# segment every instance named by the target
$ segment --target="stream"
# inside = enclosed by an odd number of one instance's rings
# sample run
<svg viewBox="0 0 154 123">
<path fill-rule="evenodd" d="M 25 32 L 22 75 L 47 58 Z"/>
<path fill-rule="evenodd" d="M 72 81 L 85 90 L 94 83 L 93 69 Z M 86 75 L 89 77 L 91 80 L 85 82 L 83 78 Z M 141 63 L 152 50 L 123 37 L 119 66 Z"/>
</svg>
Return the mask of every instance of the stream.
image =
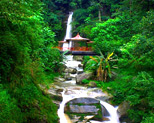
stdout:
<svg viewBox="0 0 154 123">
<path fill-rule="evenodd" d="M 74 60 L 72 55 L 68 55 L 67 55 L 65 60 L 64 58 L 64 62 L 67 68 L 75 69 L 78 71 L 74 74 L 70 74 L 72 73 L 66 72 L 64 73 L 69 75 L 71 79 L 67 80 L 62 80 L 64 81 L 54 83 L 54 86 L 56 86 L 60 88 L 59 90 L 62 90 L 61 94 L 62 96 L 62 101 L 59 106 L 58 112 L 57 112 L 60 119 L 60 123 L 108 123 L 119 123 L 119 119 L 117 113 L 117 108 L 114 107 L 103 100 L 103 97 L 107 97 L 108 95 L 107 93 L 103 93 L 101 89 L 97 88 L 88 88 L 84 86 L 78 85 L 76 85 L 76 77 L 80 72 L 80 75 L 83 71 L 83 68 L 78 66 L 82 63 L 78 60 Z M 72 121 L 70 117 L 69 116 L 65 114 L 65 107 L 68 102 L 74 99 L 78 99 L 79 98 L 85 99 L 89 98 L 90 100 L 94 100 L 98 101 L 99 100 L 100 105 L 102 105 L 105 109 L 109 115 L 107 116 L 102 116 L 105 117 L 109 120 L 104 120 L 100 121 L 94 120 L 88 117 L 92 117 L 90 116 L 85 117 L 90 119 L 87 120 L 81 121 Z M 71 31 L 72 29 L 71 23 L 72 21 L 73 12 L 70 12 L 67 23 L 66 35 L 64 40 L 65 42 L 67 38 L 68 39 L 72 37 Z M 63 46 L 63 51 L 68 50 L 71 46 L 71 42 L 68 46 L 68 43 L 64 43 Z M 83 108 L 85 106 L 84 104 Z M 91 107 L 95 107 L 93 106 L 91 106 Z M 74 108 L 75 110 L 77 109 L 75 108 Z M 86 109 L 89 110 L 91 109 Z M 89 106 L 90 108 L 90 104 Z M 78 107 L 80 107 L 79 105 Z"/>
<path fill-rule="evenodd" d="M 107 94 L 102 92 L 101 89 L 97 88 L 88 88 L 83 86 L 77 85 L 76 84 L 75 78 L 77 74 L 70 74 L 72 80 L 61 82 L 59 84 L 61 83 L 63 87 L 62 97 L 62 101 L 59 107 L 58 111 L 58 115 L 60 119 L 60 123 L 73 123 L 69 118 L 64 112 L 64 108 L 66 103 L 73 99 L 77 98 L 81 98 L 82 97 L 87 98 L 87 97 L 96 99 L 100 101 L 101 105 L 103 105 L 106 109 L 110 115 L 108 117 L 110 121 L 101 121 L 103 122 L 98 121 L 90 120 L 91 121 L 86 123 L 107 123 L 105 122 L 112 123 L 119 123 L 119 121 L 117 113 L 117 108 L 116 108 L 109 104 L 97 98 L 99 97 L 103 97 L 107 96 Z M 75 68 L 78 70 L 76 71 L 81 71 L 83 69 L 78 67 L 78 65 L 82 63 L 79 61 L 73 60 L 73 56 L 69 55 L 65 57 L 67 58 L 66 59 L 65 62 L 67 67 L 71 68 Z"/>
</svg>

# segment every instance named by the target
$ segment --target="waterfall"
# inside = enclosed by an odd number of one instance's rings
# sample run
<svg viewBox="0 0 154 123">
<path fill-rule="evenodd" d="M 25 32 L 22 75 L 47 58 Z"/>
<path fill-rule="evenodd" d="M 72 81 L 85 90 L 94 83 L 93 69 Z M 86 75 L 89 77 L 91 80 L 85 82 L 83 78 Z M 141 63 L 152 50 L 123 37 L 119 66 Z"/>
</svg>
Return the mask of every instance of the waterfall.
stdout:
<svg viewBox="0 0 154 123">
<path fill-rule="evenodd" d="M 66 35 L 65 36 L 64 40 L 65 42 L 67 38 L 68 39 L 72 37 L 72 32 L 71 34 L 72 26 L 71 24 L 72 20 L 73 12 L 70 12 L 67 23 Z M 71 44 L 65 43 L 63 45 L 63 51 L 68 50 L 69 50 L 70 47 L 71 49 L 72 42 L 69 43 Z"/>
</svg>

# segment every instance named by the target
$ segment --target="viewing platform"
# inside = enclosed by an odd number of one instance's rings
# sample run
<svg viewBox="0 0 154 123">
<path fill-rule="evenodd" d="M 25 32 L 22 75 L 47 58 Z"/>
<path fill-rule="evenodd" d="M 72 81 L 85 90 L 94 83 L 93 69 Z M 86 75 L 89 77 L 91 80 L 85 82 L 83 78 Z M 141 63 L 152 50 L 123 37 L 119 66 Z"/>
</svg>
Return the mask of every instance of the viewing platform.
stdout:
<svg viewBox="0 0 154 123">
<path fill-rule="evenodd" d="M 78 33 L 75 37 L 68 39 L 65 40 L 67 41 L 59 41 L 58 47 L 55 47 L 59 49 L 61 53 L 66 52 L 64 51 L 69 51 L 65 54 L 80 55 L 98 55 L 94 52 L 93 51 L 92 47 L 93 41 L 91 41 L 87 38 L 85 38 L 81 37 Z"/>
</svg>

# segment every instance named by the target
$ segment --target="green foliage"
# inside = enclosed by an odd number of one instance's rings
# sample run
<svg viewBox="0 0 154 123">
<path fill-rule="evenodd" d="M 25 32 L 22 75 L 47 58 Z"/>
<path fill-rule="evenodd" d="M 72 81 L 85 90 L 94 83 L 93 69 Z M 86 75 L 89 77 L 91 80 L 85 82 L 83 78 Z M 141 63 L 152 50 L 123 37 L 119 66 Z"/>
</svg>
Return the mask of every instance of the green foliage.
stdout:
<svg viewBox="0 0 154 123">
<path fill-rule="evenodd" d="M 0 33 L 1 37 L 0 48 L 0 63 L 1 61 L 0 70 L 0 84 L 1 82 L 4 88 L 0 87 L 0 97 L 1 95 L 0 106 L 1 110 L 0 117 L 1 117 L 0 121 L 9 122 L 20 122 L 18 123 L 25 122 L 50 122 L 54 123 L 58 122 L 56 111 L 56 107 L 48 96 L 43 94 L 38 85 L 39 84 L 47 81 L 47 77 L 45 76 L 45 72 L 47 69 L 55 73 L 55 67 L 59 66 L 60 59 L 60 55 L 58 55 L 58 51 L 55 51 L 48 47 L 56 45 L 54 38 L 54 33 L 43 20 L 42 15 L 42 4 L 40 0 L 33 1 L 31 0 L 20 1 L 12 0 L 13 1 L 6 0 L 2 0 L 0 3 L 1 8 L 0 9 L 1 20 L 0 21 L 2 23 L 0 26 L 1 30 Z M 58 59 L 55 58 L 56 54 L 58 57 Z M 55 64 L 55 59 L 57 60 Z M 45 64 L 44 66 L 41 64 Z"/>
<path fill-rule="evenodd" d="M 122 44 L 127 42 L 130 36 L 130 31 L 131 30 L 127 29 L 130 24 L 129 20 L 127 21 L 126 22 L 125 18 L 117 18 L 113 19 L 110 19 L 102 23 L 97 23 L 95 28 L 94 26 L 91 31 L 92 35 L 93 40 L 94 38 L 95 44 L 95 48 L 97 52 L 97 47 L 99 47 L 103 53 L 105 53 L 113 50 L 117 50 Z"/>
<path fill-rule="evenodd" d="M 114 61 L 117 61 L 117 59 L 115 60 L 112 58 L 111 58 L 113 55 L 113 51 L 112 53 L 108 53 L 107 57 L 105 58 L 103 54 L 100 52 L 100 55 L 102 56 L 98 56 L 94 57 L 90 56 L 90 60 L 88 61 L 86 65 L 85 70 L 93 70 L 97 75 L 97 80 L 106 82 L 108 77 L 112 78 L 111 77 L 111 67 L 113 67 L 110 63 Z"/>
<path fill-rule="evenodd" d="M 140 122 L 140 119 L 144 116 L 146 116 L 146 114 L 152 111 L 154 106 L 153 99 L 154 99 L 154 95 L 153 91 L 154 87 L 154 80 L 149 74 L 145 72 L 140 72 L 142 73 L 139 73 L 137 77 L 133 80 L 133 84 L 130 90 L 129 91 L 127 96 L 126 99 L 127 100 L 129 101 L 131 106 L 132 106 L 132 109 L 129 111 L 132 111 L 131 115 L 130 115 L 135 122 Z M 135 112 L 138 110 L 138 111 L 136 114 Z M 137 115 L 132 115 L 135 114 Z"/>
<path fill-rule="evenodd" d="M 19 107 L 18 108 L 17 103 L 15 99 L 11 98 L 8 92 L 4 89 L 2 84 L 0 84 L 0 122 L 20 122 L 18 123 L 23 122 L 21 111 Z"/>
<path fill-rule="evenodd" d="M 15 97 L 18 101 L 18 106 L 21 107 L 22 113 L 24 117 L 25 122 L 35 122 L 44 121 L 44 120 L 48 122 L 55 123 L 53 122 L 58 122 L 58 117 L 56 116 L 56 112 L 57 110 L 55 106 L 52 102 L 50 98 L 46 96 L 42 95 L 42 93 L 38 87 L 37 87 L 33 84 L 25 84 L 25 85 L 18 88 L 14 91 L 14 95 Z M 45 116 L 46 118 L 43 117 Z"/>
<path fill-rule="evenodd" d="M 148 116 L 145 118 L 144 119 L 141 123 L 153 123 L 154 121 L 154 114 L 150 114 L 152 115 Z"/>
<path fill-rule="evenodd" d="M 50 48 L 46 48 L 43 52 L 42 50 L 42 54 L 40 56 L 42 60 L 42 65 L 46 72 L 47 70 L 49 73 L 49 71 L 53 73 L 55 72 L 59 72 L 61 65 L 61 63 L 60 63 L 62 60 L 60 53 L 58 49 L 52 49 L 49 47 Z"/>
<path fill-rule="evenodd" d="M 86 79 L 83 79 L 82 82 L 84 84 L 88 84 L 90 81 Z"/>
<path fill-rule="evenodd" d="M 154 87 L 154 80 L 149 74 L 145 72 L 141 72 L 134 78 L 132 75 L 128 76 L 128 72 L 122 72 L 123 76 L 120 75 L 116 80 L 110 83 L 103 83 L 102 87 L 103 87 L 106 91 L 109 86 L 111 89 L 112 90 L 107 90 L 114 95 L 113 103 L 120 104 L 122 101 L 127 100 L 130 104 L 130 108 L 128 111 L 129 116 L 132 120 L 135 123 L 141 122 L 143 117 L 147 117 L 149 114 L 153 112 L 154 102 L 153 104 L 154 95 L 153 91 Z"/>
</svg>

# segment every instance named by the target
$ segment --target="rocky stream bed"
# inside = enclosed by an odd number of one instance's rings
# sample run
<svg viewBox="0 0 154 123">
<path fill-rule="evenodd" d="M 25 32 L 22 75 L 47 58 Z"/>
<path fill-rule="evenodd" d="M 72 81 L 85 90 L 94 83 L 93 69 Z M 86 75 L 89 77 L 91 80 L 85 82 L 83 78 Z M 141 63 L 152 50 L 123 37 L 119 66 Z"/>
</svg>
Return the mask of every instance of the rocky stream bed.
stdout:
<svg viewBox="0 0 154 123">
<path fill-rule="evenodd" d="M 63 76 L 55 78 L 55 82 L 51 85 L 49 90 L 47 92 L 52 97 L 53 101 L 59 108 L 57 113 L 60 118 L 60 123 L 107 123 L 105 122 L 112 123 L 120 123 L 119 118 L 121 119 L 126 116 L 125 115 L 126 113 L 125 108 L 128 108 L 127 104 L 125 104 L 121 106 L 118 106 L 121 108 L 116 108 L 109 104 L 110 99 L 111 101 L 112 95 L 109 94 L 105 92 L 102 92 L 102 90 L 98 88 L 97 89 L 93 83 L 91 87 L 82 86 L 82 80 L 84 79 L 88 79 L 93 77 L 93 73 L 89 72 L 83 72 L 83 66 L 80 61 L 84 60 L 82 56 L 75 57 L 71 56 L 67 56 L 67 58 L 65 62 L 66 67 L 63 71 Z"/>
</svg>

